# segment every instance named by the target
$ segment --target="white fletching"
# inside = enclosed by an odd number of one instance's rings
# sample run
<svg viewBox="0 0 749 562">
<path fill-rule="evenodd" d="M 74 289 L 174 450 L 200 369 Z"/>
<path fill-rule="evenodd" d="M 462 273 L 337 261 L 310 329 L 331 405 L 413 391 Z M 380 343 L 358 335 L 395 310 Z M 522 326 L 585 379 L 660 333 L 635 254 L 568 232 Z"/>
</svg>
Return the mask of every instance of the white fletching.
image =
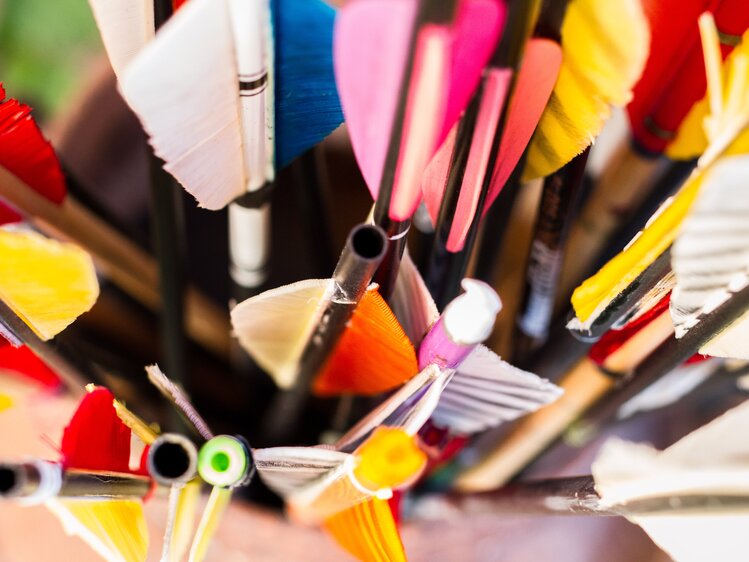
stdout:
<svg viewBox="0 0 749 562">
<path fill-rule="evenodd" d="M 277 447 L 253 450 L 253 457 L 258 473 L 265 484 L 280 496 L 285 497 L 300 490 L 318 480 L 331 471 L 342 465 L 350 456 L 349 454 L 321 447 Z"/>
<path fill-rule="evenodd" d="M 503 361 L 494 353 L 483 345 L 479 345 L 461 364 L 450 382 L 445 389 L 432 418 L 437 425 L 446 426 L 458 433 L 467 434 L 475 433 L 513 420 L 557 399 L 563 393 L 562 389 L 552 383 L 533 374 L 519 369 Z"/>
<path fill-rule="evenodd" d="M 676 286 L 672 293 L 670 309 L 678 339 L 699 322 L 703 315 L 708 314 L 749 284 L 749 174 L 749 156 L 727 157 L 715 165 L 705 178 L 699 196 L 672 249 L 672 267 L 676 277 Z M 741 319 L 700 350 L 706 354 L 745 359 L 749 359 L 749 347 L 745 343 L 749 334 L 749 322 Z"/>
<path fill-rule="evenodd" d="M 124 72 L 120 85 L 123 96 L 141 120 L 156 154 L 165 162 L 165 167 L 197 200 L 200 206 L 214 210 L 222 208 L 245 191 L 247 181 L 244 169 L 242 135 L 240 120 L 238 71 L 236 66 L 231 22 L 226 0 L 190 0 L 161 29 L 157 37 L 147 45 Z"/>
<path fill-rule="evenodd" d="M 603 505 L 615 505 L 652 497 L 711 495 L 719 494 L 749 497 L 749 442 L 745 437 L 749 429 L 749 402 L 745 402 L 661 452 L 648 445 L 631 443 L 615 439 L 606 442 L 591 470 Z M 662 514 L 629 517 L 631 521 L 643 528 L 653 540 L 677 562 L 701 562 L 707 560 L 719 560 L 723 562 L 736 562 L 745 560 L 749 547 L 749 509 L 737 507 L 731 510 L 707 510 L 703 513 L 693 512 L 672 515 Z"/>
<path fill-rule="evenodd" d="M 153 0 L 88 0 L 91 8 L 112 67 L 118 78 L 122 76 L 126 67 L 133 59 L 154 36 L 154 17 Z"/>
</svg>

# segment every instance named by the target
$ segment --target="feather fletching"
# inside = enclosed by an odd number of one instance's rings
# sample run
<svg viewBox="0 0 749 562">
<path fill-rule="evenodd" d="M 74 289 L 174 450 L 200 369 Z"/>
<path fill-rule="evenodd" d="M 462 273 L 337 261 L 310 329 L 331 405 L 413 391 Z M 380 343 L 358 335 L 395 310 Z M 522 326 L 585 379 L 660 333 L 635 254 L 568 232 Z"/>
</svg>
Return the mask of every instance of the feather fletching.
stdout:
<svg viewBox="0 0 749 562">
<path fill-rule="evenodd" d="M 561 31 L 563 55 L 563 63 L 548 106 L 542 116 L 530 145 L 523 180 L 528 180 L 549 175 L 560 168 L 588 147 L 601 130 L 611 111 L 611 105 L 623 106 L 630 100 L 632 89 L 644 68 L 649 46 L 649 28 L 639 0 L 620 0 L 602 3 L 595 0 L 573 0 L 568 7 Z"/>
<path fill-rule="evenodd" d="M 662 451 L 657 451 L 648 445 L 612 440 L 606 442 L 591 468 L 602 505 L 620 505 L 640 499 L 656 497 L 672 497 L 675 502 L 679 496 L 722 495 L 748 496 L 749 492 L 746 478 L 748 451 L 746 439 L 739 438 L 749 430 L 749 403 L 744 403 Z M 749 520 L 746 509 L 719 510 L 713 509 L 677 514 L 639 515 L 627 517 L 641 528 L 677 562 L 695 562 L 712 559 L 730 562 L 742 560 L 749 546 L 749 536 L 744 531 Z"/>
<path fill-rule="evenodd" d="M 332 395 L 344 393 L 352 393 L 362 395 L 375 395 L 392 389 L 410 379 L 418 372 L 417 360 L 414 348 L 387 304 L 375 289 L 367 291 L 360 302 L 329 360 L 314 383 L 313 390 L 317 395 Z"/>
<path fill-rule="evenodd" d="M 76 246 L 51 240 L 31 231 L 14 231 L 0 228 L 0 298 L 44 340 L 52 338 L 93 306 L 98 296 L 99 289 L 93 264 L 89 255 Z"/>
<path fill-rule="evenodd" d="M 0 84 L 0 166 L 3 166 L 29 186 L 54 203 L 62 203 L 66 193 L 65 179 L 57 157 L 51 145 L 44 137 L 31 115 L 31 108 L 13 99 L 5 99 L 5 89 Z"/>
</svg>

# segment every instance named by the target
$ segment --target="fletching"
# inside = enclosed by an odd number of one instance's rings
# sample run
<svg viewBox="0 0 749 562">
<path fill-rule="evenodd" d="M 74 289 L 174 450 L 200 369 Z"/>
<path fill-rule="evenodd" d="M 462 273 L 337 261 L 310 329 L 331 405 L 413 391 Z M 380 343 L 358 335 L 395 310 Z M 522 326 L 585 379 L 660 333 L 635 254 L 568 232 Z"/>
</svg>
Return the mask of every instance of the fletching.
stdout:
<svg viewBox="0 0 749 562">
<path fill-rule="evenodd" d="M 24 346 L 16 348 L 6 343 L 0 339 L 0 371 L 9 371 L 34 380 L 40 383 L 44 388 L 55 389 L 61 387 L 62 381 L 53 370 L 52 370 L 31 351 L 28 347 Z"/>
<path fill-rule="evenodd" d="M 332 51 L 335 10 L 325 2 L 318 0 L 274 0 L 272 4 L 274 20 L 275 62 L 275 108 L 276 168 L 281 169 L 306 150 L 319 143 L 343 122 L 343 115 L 337 93 L 333 68 Z"/>
<path fill-rule="evenodd" d="M 228 506 L 232 493 L 231 489 L 226 489 L 217 487 L 213 487 L 206 506 L 198 526 L 188 557 L 189 562 L 200 562 L 204 559 L 211 541 L 215 534 L 221 517 Z"/>
<path fill-rule="evenodd" d="M 126 473 L 130 472 L 129 464 L 130 456 L 130 429 L 122 423 L 113 405 L 114 397 L 110 391 L 101 387 L 96 387 L 86 394 L 80 403 L 73 417 L 64 431 L 61 444 L 62 460 L 64 468 L 72 468 Z"/>
<path fill-rule="evenodd" d="M 282 497 L 286 497 L 310 484 L 345 462 L 350 454 L 322 447 L 277 447 L 252 450 L 259 475 L 265 484 Z"/>
<path fill-rule="evenodd" d="M 120 78 L 126 67 L 138 53 L 154 37 L 154 0 L 89 0 L 104 46 L 115 74 Z"/>
<path fill-rule="evenodd" d="M 56 500 L 47 501 L 46 506 L 60 521 L 68 534 L 80 536 L 92 549 L 109 562 L 146 562 L 148 546 L 148 530 L 141 503 L 136 501 Z"/>
<path fill-rule="evenodd" d="M 684 224 L 672 250 L 672 266 L 676 276 L 676 286 L 672 292 L 671 311 L 678 339 L 698 323 L 700 319 L 749 284 L 749 236 L 746 231 L 746 218 L 749 214 L 749 199 L 746 188 L 749 177 L 749 155 L 723 158 L 706 175 L 701 192 Z M 749 359 L 745 342 L 749 324 L 743 318 L 700 350 L 703 354 Z"/>
<path fill-rule="evenodd" d="M 631 90 L 641 74 L 647 57 L 649 44 L 649 29 L 639 0 L 619 0 L 602 4 L 593 0 L 571 0 L 561 30 L 563 61 L 549 104 L 542 116 L 530 145 L 523 179 L 528 180 L 549 175 L 586 149 L 601 130 L 605 121 L 609 118 L 612 105 L 623 106 L 631 99 Z"/>
<path fill-rule="evenodd" d="M 0 226 L 22 222 L 23 218 L 19 212 L 14 208 L 0 199 Z"/>
<path fill-rule="evenodd" d="M 263 49 L 264 40 L 236 35 L 235 28 L 248 29 L 247 22 L 237 22 L 229 0 L 192 0 L 179 10 L 124 71 L 120 84 L 124 96 L 141 120 L 157 155 L 165 161 L 165 167 L 204 208 L 220 209 L 250 188 L 255 189 L 274 176 L 274 170 L 265 170 L 267 163 L 245 161 L 254 150 L 243 145 L 248 142 L 263 143 L 267 141 L 265 132 L 266 122 L 249 122 L 242 114 L 236 48 L 249 49 L 248 57 L 264 58 L 253 50 Z M 278 38 L 275 56 L 277 77 L 272 78 L 276 85 L 276 166 L 281 167 L 328 135 L 342 120 L 334 87 L 330 49 L 334 10 L 318 0 L 278 0 L 274 2 L 275 30 L 283 39 Z M 262 27 L 265 22 L 252 22 L 252 26 Z"/>
<path fill-rule="evenodd" d="M 723 39 L 719 57 L 725 58 L 731 51 L 732 38 L 743 35 L 749 25 L 749 14 L 741 0 L 645 0 L 643 4 L 652 32 L 650 55 L 640 80 L 634 90 L 633 100 L 627 108 L 634 138 L 639 146 L 648 152 L 659 154 L 672 142 L 677 131 L 686 125 L 685 118 L 698 100 L 705 94 L 706 78 L 702 65 L 702 49 L 696 21 L 702 12 L 711 12 L 714 16 Z"/>
<path fill-rule="evenodd" d="M 313 390 L 316 394 L 325 396 L 346 393 L 353 393 L 359 395 L 375 395 L 397 387 L 414 376 L 418 370 L 414 348 L 387 304 L 374 288 L 368 291 L 363 297 L 330 358 L 313 385 Z"/>
<path fill-rule="evenodd" d="M 274 380 L 280 388 L 290 388 L 294 383 L 297 365 L 306 342 L 312 332 L 321 311 L 321 306 L 326 294 L 332 294 L 332 280 L 305 280 L 268 291 L 242 302 L 231 311 L 232 326 L 241 345 Z"/>
<path fill-rule="evenodd" d="M 141 503 L 137 501 L 102 501 L 53 499 L 45 504 L 60 519 L 68 533 L 78 535 L 98 553 L 110 562 L 145 562 L 148 544 L 148 532 Z M 121 422 L 114 407 L 114 396 L 105 388 L 92 388 L 83 399 L 64 432 L 61 444 L 62 461 L 65 467 L 116 472 L 146 474 L 142 467 L 136 472 L 129 468 L 131 430 Z"/>
<path fill-rule="evenodd" d="M 99 293 L 98 283 L 90 256 L 76 246 L 46 238 L 34 232 L 0 229 L 0 298 L 44 340 L 51 339 L 94 305 Z"/>
<path fill-rule="evenodd" d="M 160 31 L 157 38 L 148 43 L 122 74 L 120 88 L 125 98 L 144 124 L 155 152 L 165 163 L 164 167 L 197 199 L 200 205 L 209 209 L 219 209 L 244 192 L 246 186 L 238 105 L 239 90 L 229 9 L 226 0 L 193 0 L 180 9 Z"/>
<path fill-rule="evenodd" d="M 506 118 L 505 128 L 501 141 L 495 170 L 485 208 L 485 212 L 496 199 L 529 143 L 552 94 L 563 59 L 562 48 L 554 41 L 536 38 L 530 40 L 526 49 Z"/>
<path fill-rule="evenodd" d="M 373 499 L 361 503 L 334 515 L 324 521 L 323 526 L 333 537 L 337 543 L 358 560 L 365 562 L 406 562 L 405 552 L 391 508 L 388 502 L 380 499 Z"/>
<path fill-rule="evenodd" d="M 556 42 L 545 39 L 531 39 L 526 49 L 506 118 L 506 124 L 499 151 L 485 210 L 493 203 L 515 167 L 532 136 L 553 89 L 562 59 L 561 49 Z M 425 202 L 433 222 L 436 223 L 445 186 L 454 144 L 456 125 L 426 169 L 422 184 Z M 451 232 L 450 252 L 462 242 L 475 213 L 475 203 L 467 208 L 464 202 L 462 214 L 456 214 Z M 504 88 L 495 102 L 500 111 L 504 102 Z M 461 190 L 461 202 L 464 198 L 462 193 L 468 186 L 465 181 Z M 487 96 L 490 92 L 484 91 L 482 95 Z"/>
<path fill-rule="evenodd" d="M 745 434 L 749 425 L 749 404 L 744 403 L 662 451 L 657 451 L 648 445 L 611 440 L 606 443 L 593 464 L 592 471 L 603 505 L 620 505 L 650 497 L 727 495 L 746 497 L 749 493 L 746 477 L 747 441 L 736 437 Z M 749 536 L 742 531 L 749 520 L 749 510 L 738 507 L 730 510 L 707 509 L 674 515 L 634 516 L 628 518 L 646 531 L 653 541 L 678 562 L 695 562 L 708 559 L 739 561 L 749 546 Z"/>
<path fill-rule="evenodd" d="M 444 389 L 432 419 L 437 426 L 449 428 L 459 434 L 470 434 L 479 432 L 513 420 L 557 399 L 562 393 L 562 389 L 548 381 L 530 373 L 517 368 L 503 361 L 494 353 L 481 344 L 460 365 L 449 383 Z"/>
<path fill-rule="evenodd" d="M 702 181 L 702 174 L 695 174 L 673 199 L 668 199 L 650 222 L 624 250 L 610 261 L 594 275 L 582 283 L 574 292 L 571 299 L 576 315 L 568 324 L 568 328 L 585 332 L 597 317 L 609 304 L 615 298 L 670 245 L 675 238 L 679 225 L 688 212 L 700 188 Z"/>
<path fill-rule="evenodd" d="M 395 288 L 390 302 L 392 309 L 406 334 L 413 344 L 418 346 L 430 327 L 439 317 L 439 312 L 421 276 L 407 251 L 406 251 L 401 261 Z"/>
<path fill-rule="evenodd" d="M 377 199 L 406 64 L 418 2 L 414 0 L 357 0 L 343 8 L 336 23 L 334 39 L 334 57 L 337 83 L 353 147 L 363 175 L 373 197 Z M 410 87 L 404 127 L 406 134 L 418 134 L 420 155 L 403 157 L 411 149 L 406 141 L 401 147 L 400 161 L 416 168 L 400 168 L 396 173 L 418 182 L 425 167 L 454 124 L 478 84 L 481 72 L 494 48 L 504 21 L 504 7 L 493 0 L 469 0 L 460 3 L 459 14 L 452 26 L 423 26 L 416 41 L 417 49 L 415 68 L 425 72 L 415 72 L 419 77 Z M 390 211 L 399 221 L 410 217 L 419 201 L 412 202 L 410 196 L 400 202 L 397 192 Z M 444 99 L 432 99 L 432 106 L 413 106 L 419 87 L 427 88 L 433 97 L 435 87 Z M 429 64 L 440 59 L 439 67 L 418 67 L 428 45 L 435 50 Z M 419 79 L 434 80 L 449 86 L 438 87 L 431 82 L 420 83 Z M 437 57 L 436 51 L 447 48 Z M 428 120 L 431 129 L 424 127 Z"/>
<path fill-rule="evenodd" d="M 13 99 L 7 99 L 5 90 L 0 83 L 0 164 L 36 191 L 54 203 L 62 203 L 66 193 L 65 179 L 58 160 L 50 143 L 45 139 L 31 115 L 31 108 Z"/>
<path fill-rule="evenodd" d="M 711 103 L 707 95 L 695 104 L 685 118 L 673 142 L 668 146 L 666 153 L 669 157 L 677 159 L 686 159 L 698 157 L 705 151 L 710 141 L 715 139 L 719 131 L 738 119 L 740 114 L 745 113 L 747 82 L 749 75 L 749 32 L 746 32 L 741 43 L 732 51 L 723 64 L 722 76 L 716 77 L 719 81 L 724 83 L 722 88 L 724 99 L 721 105 L 725 108 L 720 115 L 710 118 L 711 110 Z M 706 126 L 710 126 L 710 131 L 706 130 Z M 714 95 L 721 95 L 717 91 Z"/>
</svg>

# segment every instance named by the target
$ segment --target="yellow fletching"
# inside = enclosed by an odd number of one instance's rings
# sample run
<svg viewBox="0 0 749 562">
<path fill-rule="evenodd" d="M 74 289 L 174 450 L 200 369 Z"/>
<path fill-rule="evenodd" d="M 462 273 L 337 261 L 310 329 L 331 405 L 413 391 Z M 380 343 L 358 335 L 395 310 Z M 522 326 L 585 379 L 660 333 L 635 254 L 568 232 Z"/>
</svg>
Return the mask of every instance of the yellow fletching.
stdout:
<svg viewBox="0 0 749 562">
<path fill-rule="evenodd" d="M 601 130 L 605 121 L 609 118 L 612 105 L 623 106 L 631 99 L 631 91 L 643 70 L 649 50 L 649 28 L 639 0 L 613 0 L 606 2 L 595 0 L 573 0 L 568 7 L 561 31 L 563 62 L 551 99 L 543 114 L 529 146 L 527 163 L 523 175 L 523 181 L 546 176 L 559 169 L 588 147 Z"/>
<path fill-rule="evenodd" d="M 387 501 L 376 499 L 372 499 L 344 510 L 325 520 L 323 526 L 333 537 L 339 545 L 360 561 L 365 562 L 406 562 L 406 557 L 399 533 L 389 505 Z"/>
<path fill-rule="evenodd" d="M 604 307 L 628 285 L 672 243 L 677 233 L 678 228 L 690 209 L 702 183 L 704 173 L 699 173 L 692 176 L 688 182 L 680 191 L 661 211 L 627 248 L 611 260 L 597 273 L 581 284 L 574 292 L 571 300 L 578 319 L 584 323 L 593 313 Z"/>
<path fill-rule="evenodd" d="M 721 71 L 720 80 L 721 86 L 716 93 L 707 92 L 705 97 L 694 105 L 682 123 L 673 142 L 666 149 L 666 155 L 675 160 L 686 160 L 700 156 L 707 148 L 708 144 L 725 128 L 738 121 L 740 115 L 748 111 L 749 85 L 749 30 L 742 36 L 742 42 L 735 48 L 720 67 Z M 711 115 L 711 100 L 717 111 L 717 115 Z M 740 150 L 735 143 L 731 150 L 735 153 Z M 712 61 L 715 57 L 707 59 Z M 716 64 L 711 62 L 712 67 Z"/>
<path fill-rule="evenodd" d="M 682 122 L 678 130 L 676 137 L 668 146 L 665 152 L 668 157 L 675 160 L 687 160 L 698 157 L 706 149 L 708 142 L 707 136 L 704 129 L 704 120 L 708 113 L 708 101 L 704 98 L 695 104 Z"/>
<path fill-rule="evenodd" d="M 178 562 L 184 559 L 185 554 L 187 553 L 193 539 L 195 528 L 195 516 L 200 495 L 201 483 L 197 480 L 188 483 L 180 490 L 170 545 L 170 562 Z"/>
<path fill-rule="evenodd" d="M 109 562 L 145 562 L 148 548 L 148 531 L 141 503 L 136 501 L 51 500 L 45 505 L 60 519 L 67 533 L 79 536 L 93 549 Z"/>
<path fill-rule="evenodd" d="M 191 547 L 188 560 L 191 562 L 201 562 L 204 558 L 211 541 L 215 534 L 222 515 L 227 507 L 231 498 L 232 490 L 227 488 L 214 487 L 211 492 L 209 499 L 202 516 Z"/>
<path fill-rule="evenodd" d="M 0 298 L 44 340 L 52 338 L 94 305 L 99 291 L 93 264 L 89 255 L 75 245 L 54 241 L 31 231 L 14 231 L 0 229 Z"/>
</svg>

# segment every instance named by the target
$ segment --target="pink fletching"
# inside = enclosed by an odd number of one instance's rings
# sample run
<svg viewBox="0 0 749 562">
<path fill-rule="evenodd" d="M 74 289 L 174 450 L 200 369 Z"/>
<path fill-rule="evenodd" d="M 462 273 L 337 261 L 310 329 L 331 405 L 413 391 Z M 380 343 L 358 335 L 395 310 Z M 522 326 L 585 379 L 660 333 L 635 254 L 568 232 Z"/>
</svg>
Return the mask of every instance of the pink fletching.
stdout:
<svg viewBox="0 0 749 562">
<path fill-rule="evenodd" d="M 417 0 L 353 0 L 340 11 L 335 30 L 334 53 L 337 84 L 352 144 L 363 175 L 373 197 L 377 199 L 408 52 L 413 24 L 418 5 Z M 446 53 L 441 70 L 430 66 L 427 74 L 415 73 L 410 86 L 413 91 L 440 76 L 445 87 L 435 88 L 430 95 L 442 98 L 424 106 L 419 100 L 425 98 L 409 91 L 409 101 L 390 211 L 391 217 L 397 220 L 409 219 L 420 199 L 418 186 L 426 165 L 461 114 L 477 87 L 482 71 L 492 54 L 504 24 L 506 8 L 501 0 L 461 0 L 455 25 L 442 28 L 432 25 L 422 28 L 417 43 L 415 71 L 425 46 L 429 44 L 432 55 L 439 50 L 434 44 L 442 43 Z M 433 126 L 423 126 L 429 118 L 433 120 Z M 423 111 L 430 114 L 422 120 L 419 115 Z M 416 135 L 417 139 L 410 142 L 409 135 Z"/>
<path fill-rule="evenodd" d="M 443 127 L 438 140 L 438 147 L 457 121 L 478 86 L 482 71 L 489 61 L 499 39 L 505 23 L 506 11 L 505 3 L 499 0 L 463 0 L 460 5 L 454 32 L 454 40 L 449 97 Z"/>
<path fill-rule="evenodd" d="M 561 47 L 556 42 L 546 39 L 533 39 L 528 44 L 510 105 L 492 182 L 484 210 L 484 214 L 499 194 L 527 146 L 546 106 L 553 90 L 562 61 Z"/>
<path fill-rule="evenodd" d="M 334 60 L 336 81 L 353 148 L 363 176 L 374 199 L 377 198 L 395 112 L 414 20 L 418 5 L 416 0 L 357 0 L 349 3 L 339 11 L 334 30 Z"/>
<path fill-rule="evenodd" d="M 481 191 L 485 178 L 487 166 L 492 150 L 492 146 L 505 100 L 512 71 L 508 69 L 493 69 L 487 77 L 485 84 L 485 94 L 482 99 L 473 136 L 469 155 L 451 230 L 449 234 L 446 249 L 451 252 L 459 252 L 462 248 L 476 212 Z"/>
</svg>

